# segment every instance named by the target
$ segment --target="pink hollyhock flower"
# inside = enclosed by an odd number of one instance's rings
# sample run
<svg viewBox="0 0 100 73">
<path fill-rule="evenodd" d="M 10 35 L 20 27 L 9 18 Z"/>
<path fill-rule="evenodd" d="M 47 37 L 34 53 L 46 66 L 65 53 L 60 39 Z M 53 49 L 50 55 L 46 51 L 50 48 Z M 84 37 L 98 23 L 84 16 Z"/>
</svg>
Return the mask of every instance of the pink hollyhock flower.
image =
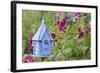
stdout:
<svg viewBox="0 0 100 73">
<path fill-rule="evenodd" d="M 61 12 L 57 11 L 56 14 L 56 23 L 58 26 L 58 30 L 60 33 L 64 33 L 63 32 L 67 25 L 67 19 L 64 17 L 61 19 L 60 20 Z"/>
<path fill-rule="evenodd" d="M 75 15 L 76 16 L 79 21 L 81 17 L 81 13 L 80 12 L 76 12 Z"/>
<path fill-rule="evenodd" d="M 56 24 L 58 25 L 60 20 L 61 12 L 56 12 L 55 21 L 56 19 Z"/>
<path fill-rule="evenodd" d="M 62 33 L 63 33 L 63 27 L 61 23 L 59 23 L 58 28 L 59 32 Z"/>
<path fill-rule="evenodd" d="M 80 12 L 76 12 L 75 15 L 76 16 L 81 17 L 81 13 Z"/>
<path fill-rule="evenodd" d="M 65 17 L 64 17 L 61 22 L 61 25 L 64 27 L 66 27 L 67 23 L 67 21 Z"/>
<path fill-rule="evenodd" d="M 60 17 L 61 16 L 61 12 L 59 11 L 56 12 L 56 17 Z"/>
<path fill-rule="evenodd" d="M 80 31 L 81 33 L 81 28 L 79 26 L 77 30 L 79 34 Z"/>
<path fill-rule="evenodd" d="M 55 32 L 52 32 L 51 35 L 54 40 L 56 37 L 56 36 Z"/>
<path fill-rule="evenodd" d="M 60 19 L 58 18 L 56 18 L 56 24 L 59 25 L 60 21 Z"/>
<path fill-rule="evenodd" d="M 62 12 L 58 11 L 57 10 L 55 18 L 57 26 L 59 24 L 61 13 Z"/>
<path fill-rule="evenodd" d="M 58 30 L 60 33 L 64 33 L 63 32 L 67 25 L 67 21 L 65 17 L 60 21 L 59 22 L 58 26 Z"/>
<path fill-rule="evenodd" d="M 31 54 L 25 54 L 23 57 L 23 63 L 35 62 L 33 61 L 35 61 L 35 57 Z"/>
</svg>

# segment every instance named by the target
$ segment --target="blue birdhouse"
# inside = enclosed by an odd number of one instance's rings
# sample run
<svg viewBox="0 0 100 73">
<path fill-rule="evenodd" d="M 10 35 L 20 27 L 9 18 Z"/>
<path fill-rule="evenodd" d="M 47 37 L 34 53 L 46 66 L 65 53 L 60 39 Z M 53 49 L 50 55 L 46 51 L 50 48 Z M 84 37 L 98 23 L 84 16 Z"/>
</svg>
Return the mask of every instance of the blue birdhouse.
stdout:
<svg viewBox="0 0 100 73">
<path fill-rule="evenodd" d="M 35 57 L 47 57 L 51 55 L 51 49 L 53 45 L 53 41 L 52 43 L 53 38 L 52 38 L 50 33 L 48 31 L 46 27 L 44 19 L 43 18 L 40 26 L 37 32 L 36 33 L 32 38 L 33 54 Z"/>
</svg>

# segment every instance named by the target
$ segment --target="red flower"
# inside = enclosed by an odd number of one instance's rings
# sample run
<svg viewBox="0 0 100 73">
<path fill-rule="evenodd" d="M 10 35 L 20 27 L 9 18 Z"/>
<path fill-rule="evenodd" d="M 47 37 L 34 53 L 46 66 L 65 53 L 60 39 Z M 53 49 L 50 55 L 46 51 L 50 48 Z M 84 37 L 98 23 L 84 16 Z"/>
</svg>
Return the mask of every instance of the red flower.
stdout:
<svg viewBox="0 0 100 73">
<path fill-rule="evenodd" d="M 51 35 L 54 40 L 56 36 L 55 32 L 52 32 Z"/>
<path fill-rule="evenodd" d="M 78 38 L 82 38 L 84 36 L 84 32 L 80 32 Z"/>
</svg>

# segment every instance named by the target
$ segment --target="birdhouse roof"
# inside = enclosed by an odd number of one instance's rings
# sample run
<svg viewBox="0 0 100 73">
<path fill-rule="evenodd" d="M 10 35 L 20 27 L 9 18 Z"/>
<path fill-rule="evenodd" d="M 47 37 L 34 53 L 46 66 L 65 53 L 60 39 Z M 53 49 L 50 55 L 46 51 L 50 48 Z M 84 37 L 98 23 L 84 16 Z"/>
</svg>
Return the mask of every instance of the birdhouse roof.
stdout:
<svg viewBox="0 0 100 73">
<path fill-rule="evenodd" d="M 50 40 L 53 40 L 51 36 L 46 27 L 44 19 L 42 19 L 41 24 L 38 30 L 34 36 L 33 36 L 32 40 L 42 40 L 42 38 L 45 32 L 48 32 L 49 37 L 50 35 Z"/>
</svg>

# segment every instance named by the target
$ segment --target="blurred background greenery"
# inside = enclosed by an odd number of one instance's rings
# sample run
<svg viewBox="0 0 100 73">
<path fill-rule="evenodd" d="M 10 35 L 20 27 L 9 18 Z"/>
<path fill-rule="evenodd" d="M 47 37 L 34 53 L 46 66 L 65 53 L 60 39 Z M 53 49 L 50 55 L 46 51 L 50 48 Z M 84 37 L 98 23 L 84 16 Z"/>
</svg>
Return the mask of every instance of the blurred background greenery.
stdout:
<svg viewBox="0 0 100 73">
<path fill-rule="evenodd" d="M 69 24 L 71 23 L 67 23 L 67 29 L 65 29 L 65 32 L 63 34 L 59 33 L 58 28 L 56 24 L 55 18 L 56 12 L 50 11 L 41 11 L 23 10 L 22 13 L 22 27 L 23 37 L 23 41 L 22 56 L 25 54 L 28 54 L 29 42 L 30 33 L 33 33 L 33 37 L 34 35 L 37 31 L 41 23 L 42 18 L 44 18 L 46 23 L 46 26 L 48 30 L 50 33 L 55 32 L 56 34 L 56 38 L 57 42 L 55 42 L 52 48 L 52 52 L 51 56 L 48 57 L 43 60 L 40 58 L 36 58 L 36 62 L 47 61 L 59 61 L 74 60 L 84 60 L 91 59 L 91 35 L 90 33 L 85 36 L 81 39 L 78 39 L 76 38 L 78 34 L 77 29 L 80 26 L 82 29 L 84 31 L 87 25 L 90 21 L 90 17 L 91 18 L 89 13 L 87 13 L 87 15 L 85 19 L 82 19 L 82 18 L 72 25 L 73 26 L 68 25 Z M 62 14 L 63 14 L 68 18 L 67 12 L 62 12 Z"/>
</svg>

